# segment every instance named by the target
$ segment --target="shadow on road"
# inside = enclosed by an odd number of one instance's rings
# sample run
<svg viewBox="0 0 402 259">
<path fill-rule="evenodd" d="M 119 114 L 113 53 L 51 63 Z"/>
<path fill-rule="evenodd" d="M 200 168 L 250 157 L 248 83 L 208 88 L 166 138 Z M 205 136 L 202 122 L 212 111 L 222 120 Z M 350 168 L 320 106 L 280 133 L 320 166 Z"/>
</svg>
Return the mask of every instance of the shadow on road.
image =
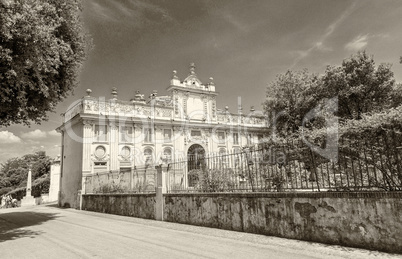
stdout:
<svg viewBox="0 0 402 259">
<path fill-rule="evenodd" d="M 40 235 L 43 231 L 34 231 L 26 228 L 31 226 L 38 225 L 50 220 L 57 218 L 56 213 L 46 213 L 27 211 L 14 211 L 16 212 L 2 213 L 0 215 L 0 242 L 6 242 L 4 241 L 14 240 L 19 238 L 28 237 L 34 238 L 35 236 Z"/>
</svg>

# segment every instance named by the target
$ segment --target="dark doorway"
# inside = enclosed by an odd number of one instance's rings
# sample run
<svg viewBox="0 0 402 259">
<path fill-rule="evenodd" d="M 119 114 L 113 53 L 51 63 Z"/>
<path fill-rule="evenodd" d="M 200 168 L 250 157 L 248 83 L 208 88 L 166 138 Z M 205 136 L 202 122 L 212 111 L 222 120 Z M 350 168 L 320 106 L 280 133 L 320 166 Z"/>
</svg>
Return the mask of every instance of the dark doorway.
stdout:
<svg viewBox="0 0 402 259">
<path fill-rule="evenodd" d="M 202 165 L 206 162 L 204 161 L 205 155 L 205 150 L 201 145 L 197 144 L 193 144 L 188 150 L 187 155 L 187 161 L 188 182 L 188 186 L 193 188 L 197 181 L 198 183 L 199 170 L 202 169 Z"/>
<path fill-rule="evenodd" d="M 188 164 L 188 171 L 195 169 L 201 169 L 201 163 L 203 162 L 205 155 L 205 151 L 203 147 L 201 145 L 197 144 L 193 144 L 188 150 L 187 156 Z"/>
</svg>

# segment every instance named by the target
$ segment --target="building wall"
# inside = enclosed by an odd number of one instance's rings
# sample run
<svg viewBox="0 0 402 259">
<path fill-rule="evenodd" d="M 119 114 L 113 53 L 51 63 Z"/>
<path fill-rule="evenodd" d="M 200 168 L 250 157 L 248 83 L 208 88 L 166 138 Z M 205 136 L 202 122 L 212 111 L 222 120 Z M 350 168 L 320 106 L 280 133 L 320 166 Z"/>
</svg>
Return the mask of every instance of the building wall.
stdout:
<svg viewBox="0 0 402 259">
<path fill-rule="evenodd" d="M 383 193 L 277 193 L 255 194 L 165 194 L 164 199 L 164 220 L 172 222 L 210 227 L 268 235 L 295 239 L 362 248 L 387 252 L 402 253 L 402 218 L 400 214 L 402 207 L 402 192 L 388 193 Z"/>
<path fill-rule="evenodd" d="M 63 136 L 62 158 L 63 156 L 62 168 L 60 180 L 60 189 L 59 206 L 77 208 L 79 208 L 78 199 L 78 191 L 81 190 L 82 176 L 83 145 L 83 143 L 74 139 L 68 134 L 64 131 Z M 77 123 L 73 125 L 72 124 L 71 128 L 78 138 L 82 139 L 83 133 L 83 123 Z"/>
<path fill-rule="evenodd" d="M 400 215 L 402 208 L 402 192 L 373 192 L 369 193 L 333 192 L 325 192 L 323 193 L 238 193 L 224 194 L 220 193 L 190 194 L 164 194 L 162 199 L 163 209 L 163 217 L 165 221 L 267 235 L 302 240 L 375 250 L 393 253 L 402 253 L 402 235 L 402 219 Z M 151 194 L 91 194 L 83 195 L 83 209 L 92 211 L 150 219 L 155 219 L 156 208 L 157 204 L 155 193 Z"/>
<path fill-rule="evenodd" d="M 117 89 L 112 89 L 112 98 L 108 100 L 101 99 L 90 96 L 91 91 L 87 91 L 88 95 L 74 103 L 64 115 L 64 123 L 58 128 L 64 135 L 63 139 L 64 143 L 62 161 L 60 204 L 68 206 L 77 207 L 77 196 L 83 176 L 122 170 L 133 170 L 145 166 L 145 148 L 152 149 L 152 162 L 158 164 L 166 148 L 171 149 L 172 153 L 171 161 L 183 160 L 187 159 L 187 151 L 192 144 L 199 144 L 203 146 L 206 154 L 228 152 L 247 144 L 246 134 L 239 132 L 239 145 L 233 145 L 231 135 L 233 131 L 243 130 L 247 129 L 256 132 L 268 131 L 267 125 L 262 116 L 252 112 L 248 115 L 240 114 L 230 114 L 228 107 L 223 111 L 217 109 L 215 86 L 212 77 L 208 83 L 204 84 L 199 80 L 195 72 L 195 65 L 191 64 L 188 76 L 182 81 L 178 77 L 175 71 L 167 89 L 169 96 L 158 96 L 154 92 L 147 100 L 139 91 L 131 101 L 117 100 Z M 120 132 L 123 126 L 132 127 L 132 141 L 120 142 Z M 108 128 L 107 139 L 96 138 L 95 130 L 97 125 L 103 125 Z M 169 143 L 163 143 L 163 129 L 171 129 L 173 134 L 173 141 Z M 152 141 L 144 141 L 144 127 L 150 127 L 154 130 Z M 68 134 L 70 124 L 79 137 L 83 137 L 83 141 L 76 142 Z M 217 143 L 216 129 L 225 133 L 225 142 Z M 202 136 L 191 138 L 191 129 L 202 130 Z M 127 146 L 131 152 L 131 156 L 124 156 Z"/>
<path fill-rule="evenodd" d="M 113 214 L 127 216 L 150 219 L 155 219 L 155 193 L 151 194 L 109 194 L 105 195 L 101 194 L 91 194 L 83 195 L 82 206 L 82 210 L 85 210 Z"/>
<path fill-rule="evenodd" d="M 48 202 L 50 202 L 57 201 L 59 197 L 60 183 L 60 178 L 61 168 L 60 161 L 56 161 L 51 165 L 50 176 L 50 184 L 49 191 Z"/>
</svg>

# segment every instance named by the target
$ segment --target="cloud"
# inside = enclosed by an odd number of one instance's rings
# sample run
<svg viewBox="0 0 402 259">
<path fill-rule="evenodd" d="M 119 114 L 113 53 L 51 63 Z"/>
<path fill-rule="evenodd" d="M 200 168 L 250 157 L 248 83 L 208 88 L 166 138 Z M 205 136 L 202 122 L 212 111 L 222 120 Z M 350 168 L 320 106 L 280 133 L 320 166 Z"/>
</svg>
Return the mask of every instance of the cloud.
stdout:
<svg viewBox="0 0 402 259">
<path fill-rule="evenodd" d="M 36 129 L 36 130 L 28 132 L 21 134 L 21 137 L 25 139 L 37 139 L 46 138 L 47 135 L 46 132 L 41 131 L 40 129 Z"/>
<path fill-rule="evenodd" d="M 328 52 L 334 50 L 331 48 L 326 46 L 321 42 L 317 42 L 315 45 L 316 49 L 321 51 L 324 52 Z"/>
<path fill-rule="evenodd" d="M 299 55 L 294 61 L 291 67 L 292 68 L 299 62 L 303 59 L 310 55 L 312 51 L 316 50 L 325 51 L 330 51 L 331 49 L 327 47 L 325 47 L 324 43 L 326 39 L 332 35 L 337 28 L 353 11 L 355 7 L 356 3 L 355 1 L 351 6 L 350 6 L 335 20 L 327 27 L 326 32 L 322 35 L 318 41 L 313 44 L 313 46 L 306 50 L 302 51 L 298 51 Z"/>
<path fill-rule="evenodd" d="M 366 47 L 367 46 L 369 37 L 367 33 L 366 35 L 359 35 L 356 37 L 350 42 L 345 45 L 345 49 L 352 51 L 357 51 L 362 49 Z"/>
<path fill-rule="evenodd" d="M 233 25 L 234 27 L 243 32 L 248 32 L 251 26 L 243 22 L 237 17 L 225 10 L 225 11 L 218 12 L 217 16 L 218 15 L 224 19 L 227 22 Z"/>
<path fill-rule="evenodd" d="M 94 0 L 90 1 L 92 13 L 90 14 L 96 16 L 102 21 L 108 23 L 124 24 L 133 27 L 140 28 L 148 24 L 165 22 L 173 19 L 166 10 L 159 6 L 154 4 L 143 1 L 136 0 L 120 1 L 114 1 Z"/>
<path fill-rule="evenodd" d="M 17 136 L 12 132 L 6 130 L 4 131 L 0 131 L 0 164 L 5 162 L 9 159 L 15 157 L 21 157 L 26 154 L 31 154 L 37 151 L 45 151 L 50 157 L 54 157 L 60 153 L 60 138 L 60 134 L 58 134 L 59 137 L 48 137 L 55 133 L 52 131 L 46 131 L 43 129 L 42 131 L 38 129 Z M 35 139 L 28 139 L 30 138 L 37 138 Z"/>
<path fill-rule="evenodd" d="M 2 144 L 19 143 L 21 142 L 21 139 L 17 136 L 12 133 L 13 132 L 5 131 L 0 131 L 0 143 Z"/>
<path fill-rule="evenodd" d="M 60 133 L 59 133 L 55 130 L 50 130 L 52 131 L 48 131 L 47 134 L 50 136 L 55 136 L 60 137 L 61 136 Z"/>
</svg>

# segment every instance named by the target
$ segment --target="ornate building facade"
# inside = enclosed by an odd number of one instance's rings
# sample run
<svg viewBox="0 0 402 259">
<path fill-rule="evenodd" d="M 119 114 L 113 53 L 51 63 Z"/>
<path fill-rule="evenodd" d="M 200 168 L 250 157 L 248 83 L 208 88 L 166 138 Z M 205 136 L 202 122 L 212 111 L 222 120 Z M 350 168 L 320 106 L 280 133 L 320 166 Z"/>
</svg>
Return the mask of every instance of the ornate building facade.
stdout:
<svg viewBox="0 0 402 259">
<path fill-rule="evenodd" d="M 136 167 L 174 161 L 178 159 L 184 159 L 199 154 L 225 153 L 257 142 L 268 133 L 267 121 L 263 115 L 256 113 L 252 108 L 249 114 L 243 114 L 240 106 L 236 114 L 230 113 L 227 106 L 224 110 L 217 108 L 216 98 L 218 94 L 212 77 L 208 83 L 202 83 L 195 73 L 195 66 L 191 63 L 189 74 L 184 80 L 180 80 L 175 70 L 167 88 L 168 96 L 158 96 L 155 90 L 147 99 L 137 91 L 134 98 L 128 102 L 117 99 L 117 89 L 113 87 L 111 99 L 90 97 L 91 89 L 87 89 L 87 95 L 73 104 L 64 114 L 64 122 L 57 130 L 62 133 L 62 144 L 60 190 L 59 204 L 76 207 L 78 194 L 81 189 L 83 176 L 107 171 L 132 170 Z"/>
</svg>

